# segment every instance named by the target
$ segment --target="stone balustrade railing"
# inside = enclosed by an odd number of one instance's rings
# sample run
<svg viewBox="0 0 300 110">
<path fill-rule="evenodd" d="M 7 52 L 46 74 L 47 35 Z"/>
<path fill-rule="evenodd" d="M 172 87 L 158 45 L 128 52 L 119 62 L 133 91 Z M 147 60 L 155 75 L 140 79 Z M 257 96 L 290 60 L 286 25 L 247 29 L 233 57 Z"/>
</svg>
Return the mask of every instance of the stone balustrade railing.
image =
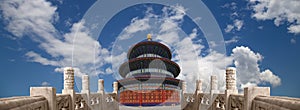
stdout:
<svg viewBox="0 0 300 110">
<path fill-rule="evenodd" d="M 275 96 L 258 96 L 254 98 L 252 105 L 252 109 L 257 110 L 299 110 L 300 108 L 300 99 L 298 98 L 281 97 Z"/>
<path fill-rule="evenodd" d="M 212 106 L 212 110 L 225 110 L 225 103 L 226 97 L 225 99 L 225 94 L 214 94 L 213 98 L 215 98 L 215 100 L 214 100 L 212 105 L 210 106 Z"/>
<path fill-rule="evenodd" d="M 66 94 L 57 94 L 56 97 L 57 110 L 70 110 L 72 105 L 72 100 L 70 95 Z"/>
<path fill-rule="evenodd" d="M 98 89 L 97 93 L 91 93 L 89 89 L 89 77 L 86 75 L 83 76 L 82 81 L 83 81 L 81 93 L 75 93 L 74 86 L 74 71 L 71 67 L 67 67 L 64 72 L 64 87 L 61 94 L 56 94 L 56 89 L 52 87 L 30 87 L 30 96 L 26 96 L 6 98 L 0 98 L 0 110 L 119 110 L 118 95 L 118 83 L 114 81 L 114 93 L 105 93 L 104 91 L 103 82 L 102 78 L 98 80 Z M 300 99 L 298 98 L 278 97 L 270 96 L 270 87 L 250 87 L 244 88 L 244 94 L 238 94 L 237 90 L 235 86 L 235 69 L 229 68 L 226 72 L 227 76 L 228 76 L 226 81 L 229 83 L 226 87 L 225 93 L 221 94 L 218 90 L 216 84 L 216 77 L 211 78 L 211 83 L 215 85 L 211 87 L 210 93 L 203 93 L 201 86 L 201 81 L 196 81 L 198 82 L 197 87 L 195 93 L 185 93 L 185 83 L 183 83 L 182 97 L 181 104 L 181 109 L 188 110 L 233 110 L 300 110 Z"/>
<path fill-rule="evenodd" d="M 18 97 L 4 98 L 0 99 L 0 110 L 47 110 L 48 108 L 48 104 L 46 98 L 42 96 L 22 96 Z"/>
<path fill-rule="evenodd" d="M 102 101 L 101 98 L 102 100 L 102 94 L 98 93 L 94 93 L 89 95 L 90 104 L 91 108 L 95 109 L 99 109 L 100 106 Z"/>
<path fill-rule="evenodd" d="M 75 105 L 74 103 L 75 109 L 76 110 L 89 110 L 88 104 L 89 100 L 88 102 L 88 98 L 87 94 L 75 94 L 74 101 Z"/>
<path fill-rule="evenodd" d="M 228 105 L 230 110 L 242 110 L 244 106 L 243 103 L 244 105 L 244 96 L 240 94 L 231 94 L 229 97 Z"/>
</svg>

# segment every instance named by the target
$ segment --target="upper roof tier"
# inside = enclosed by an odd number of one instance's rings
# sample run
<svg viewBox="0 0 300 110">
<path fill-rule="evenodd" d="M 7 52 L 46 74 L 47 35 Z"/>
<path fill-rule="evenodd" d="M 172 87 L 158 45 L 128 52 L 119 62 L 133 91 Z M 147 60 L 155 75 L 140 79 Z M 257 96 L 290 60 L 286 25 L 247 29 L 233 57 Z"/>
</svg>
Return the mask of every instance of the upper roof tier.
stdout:
<svg viewBox="0 0 300 110">
<path fill-rule="evenodd" d="M 172 56 L 171 53 L 170 49 L 166 46 L 165 45 L 158 42 L 153 41 L 148 39 L 148 41 L 139 42 L 129 49 L 127 56 L 128 59 L 131 59 L 139 57 L 139 56 L 148 54 L 152 55 L 156 55 L 160 57 L 171 59 Z"/>
</svg>

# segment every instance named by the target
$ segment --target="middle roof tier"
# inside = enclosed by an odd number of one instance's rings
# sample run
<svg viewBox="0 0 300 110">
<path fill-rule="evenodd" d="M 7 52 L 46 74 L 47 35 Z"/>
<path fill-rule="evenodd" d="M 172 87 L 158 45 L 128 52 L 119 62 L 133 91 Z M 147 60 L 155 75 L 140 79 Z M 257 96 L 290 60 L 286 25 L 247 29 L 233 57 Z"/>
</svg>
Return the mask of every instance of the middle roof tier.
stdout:
<svg viewBox="0 0 300 110">
<path fill-rule="evenodd" d="M 173 74 L 174 78 L 175 78 L 179 75 L 180 71 L 180 67 L 174 62 L 166 58 L 148 57 L 142 57 L 140 58 L 135 58 L 128 61 L 124 63 L 120 66 L 119 71 L 120 75 L 124 78 L 126 78 L 127 74 L 129 74 L 131 72 L 136 70 L 147 69 L 151 68 L 156 69 L 165 70 L 172 74 Z"/>
</svg>

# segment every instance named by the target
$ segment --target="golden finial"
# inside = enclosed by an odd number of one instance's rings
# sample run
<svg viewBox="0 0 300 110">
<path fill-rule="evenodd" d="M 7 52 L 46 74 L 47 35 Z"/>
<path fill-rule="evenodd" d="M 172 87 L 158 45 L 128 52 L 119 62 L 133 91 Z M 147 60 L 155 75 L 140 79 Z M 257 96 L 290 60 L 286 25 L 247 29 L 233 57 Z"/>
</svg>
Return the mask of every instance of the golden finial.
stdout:
<svg viewBox="0 0 300 110">
<path fill-rule="evenodd" d="M 151 41 L 152 39 L 152 38 L 151 34 L 148 34 L 147 37 L 148 41 Z"/>
</svg>

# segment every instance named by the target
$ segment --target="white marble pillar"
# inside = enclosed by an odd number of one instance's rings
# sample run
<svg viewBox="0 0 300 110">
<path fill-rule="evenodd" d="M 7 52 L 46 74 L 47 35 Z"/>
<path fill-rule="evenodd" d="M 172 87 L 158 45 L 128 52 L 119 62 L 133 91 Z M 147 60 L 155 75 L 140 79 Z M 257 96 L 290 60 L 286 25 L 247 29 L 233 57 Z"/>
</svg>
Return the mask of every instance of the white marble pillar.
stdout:
<svg viewBox="0 0 300 110">
<path fill-rule="evenodd" d="M 183 94 L 186 93 L 186 82 L 184 80 L 182 83 L 182 92 Z"/>
<path fill-rule="evenodd" d="M 226 69 L 226 90 L 228 90 L 232 91 L 232 92 L 237 94 L 238 92 L 236 85 L 236 68 L 232 67 L 230 67 Z"/>
<path fill-rule="evenodd" d="M 82 88 L 81 93 L 84 93 L 89 94 L 90 92 L 89 78 L 89 76 L 87 75 L 83 75 L 82 78 Z"/>
<path fill-rule="evenodd" d="M 74 104 L 73 106 L 74 102 L 74 98 L 75 94 L 74 87 L 74 69 L 71 67 L 65 67 L 64 70 L 64 87 L 63 87 L 64 89 L 62 90 L 62 94 L 70 94 L 70 95 L 72 99 L 72 105 L 69 105 L 73 108 L 71 109 L 74 109 Z"/>
<path fill-rule="evenodd" d="M 64 70 L 64 89 L 62 90 L 74 90 L 74 69 L 71 67 L 65 67 Z"/>
<path fill-rule="evenodd" d="M 56 89 L 52 87 L 30 87 L 30 96 L 42 96 L 46 98 L 47 99 L 47 103 L 49 108 L 49 110 L 57 110 L 56 92 Z"/>
<path fill-rule="evenodd" d="M 230 109 L 229 108 L 228 101 L 230 93 L 231 94 L 238 94 L 238 91 L 236 85 L 236 68 L 232 67 L 228 67 L 226 70 L 226 88 L 225 93 L 226 99 L 225 104 L 226 102 L 226 110 Z"/>
<path fill-rule="evenodd" d="M 270 96 L 270 87 L 247 87 L 245 88 L 244 89 L 244 101 L 243 110 L 252 110 L 256 108 L 251 108 L 252 106 L 253 99 L 257 96 Z"/>
<path fill-rule="evenodd" d="M 98 82 L 98 91 L 97 92 L 101 94 L 104 94 L 104 80 L 103 79 L 99 79 Z"/>
<path fill-rule="evenodd" d="M 113 82 L 113 93 L 116 93 L 117 95 L 118 91 L 118 82 Z"/>
<path fill-rule="evenodd" d="M 218 94 L 219 92 L 218 88 L 218 84 L 217 77 L 213 75 L 211 76 L 210 85 L 210 98 L 209 102 L 210 104 L 214 103 L 214 101 L 216 97 L 214 96 L 217 96 L 213 94 Z"/>
<path fill-rule="evenodd" d="M 218 93 L 218 83 L 217 76 L 211 76 L 210 79 L 210 89 L 211 93 Z"/>
<path fill-rule="evenodd" d="M 202 89 L 202 81 L 200 80 L 196 80 L 196 86 L 197 94 L 199 94 L 203 92 Z"/>
</svg>

